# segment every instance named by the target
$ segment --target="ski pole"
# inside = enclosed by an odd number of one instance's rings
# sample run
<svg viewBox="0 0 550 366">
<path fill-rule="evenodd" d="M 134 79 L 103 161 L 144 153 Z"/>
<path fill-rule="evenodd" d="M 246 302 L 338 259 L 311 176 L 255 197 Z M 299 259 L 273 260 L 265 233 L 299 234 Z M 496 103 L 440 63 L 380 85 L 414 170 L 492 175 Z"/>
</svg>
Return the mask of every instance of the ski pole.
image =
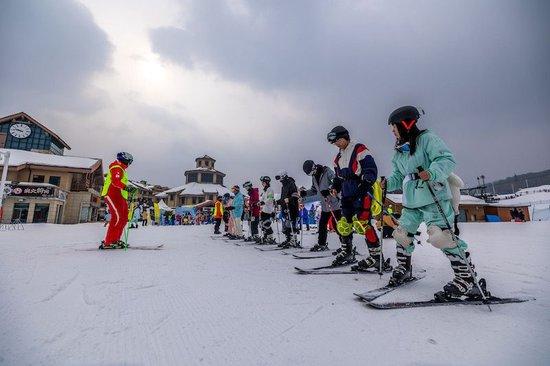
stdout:
<svg viewBox="0 0 550 366">
<path fill-rule="evenodd" d="M 476 286 L 480 292 L 485 303 L 488 300 L 483 290 L 480 285 L 476 275 L 469 262 L 464 252 L 460 247 L 456 241 L 458 238 L 454 233 L 448 220 L 441 206 L 439 201 L 436 196 L 432 186 L 429 181 L 426 181 L 429 191 L 437 207 L 440 214 L 444 220 L 447 228 L 451 234 L 452 239 L 455 244 L 458 251 L 460 255 L 465 262 L 468 269 L 474 280 Z M 419 172 L 423 172 L 424 170 L 421 166 L 417 167 Z M 491 306 L 487 303 L 489 310 L 492 311 Z"/>
<path fill-rule="evenodd" d="M 277 215 L 278 217 L 277 212 L 277 211 L 275 208 L 275 219 L 277 234 L 278 241 L 280 244 L 280 234 L 278 222 Z"/>
<path fill-rule="evenodd" d="M 380 238 L 380 259 L 378 275 L 381 277 L 383 273 L 383 251 L 384 229 L 384 206 L 386 199 L 386 195 L 387 191 L 385 185 L 382 192 L 382 201 L 380 217 L 381 221 L 381 225 L 380 229 L 381 233 Z M 381 176 L 381 181 L 385 180 L 385 176 Z"/>
<path fill-rule="evenodd" d="M 132 210 L 130 220 L 128 220 L 125 230 L 124 236 L 124 240 L 125 250 L 126 250 L 128 246 L 129 228 L 130 223 L 133 218 L 134 210 L 133 208 Z M 134 196 L 134 191 L 131 191 L 133 192 L 129 194 L 129 198 L 130 204 L 133 202 Z"/>
</svg>

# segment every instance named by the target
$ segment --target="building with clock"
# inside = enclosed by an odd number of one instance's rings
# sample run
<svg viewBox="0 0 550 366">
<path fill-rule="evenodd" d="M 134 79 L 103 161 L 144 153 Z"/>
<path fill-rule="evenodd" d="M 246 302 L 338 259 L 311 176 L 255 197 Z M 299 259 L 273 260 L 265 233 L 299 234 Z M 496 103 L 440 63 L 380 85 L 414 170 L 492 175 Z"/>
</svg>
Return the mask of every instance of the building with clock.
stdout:
<svg viewBox="0 0 550 366">
<path fill-rule="evenodd" d="M 25 112 L 22 112 L 0 118 L 0 150 L 1 154 L 0 171 L 3 170 L 3 160 L 8 155 L 8 163 L 7 184 L 3 201 L 1 219 L 3 223 L 17 222 L 28 223 L 73 223 L 97 221 L 101 205 L 100 191 L 104 181 L 102 160 L 95 158 L 67 156 L 63 153 L 71 148 L 61 137 Z"/>
<path fill-rule="evenodd" d="M 32 151 L 60 155 L 64 155 L 64 149 L 70 149 L 69 145 L 55 133 L 23 111 L 12 115 L 0 118 L 0 148 L 14 149 Z"/>
</svg>

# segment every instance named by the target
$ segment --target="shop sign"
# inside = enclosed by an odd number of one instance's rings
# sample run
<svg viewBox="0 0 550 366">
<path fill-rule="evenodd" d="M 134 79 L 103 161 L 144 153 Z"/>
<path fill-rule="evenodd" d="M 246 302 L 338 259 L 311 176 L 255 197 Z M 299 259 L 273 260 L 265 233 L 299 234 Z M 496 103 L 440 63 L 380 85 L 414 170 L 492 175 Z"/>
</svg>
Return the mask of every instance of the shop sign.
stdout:
<svg viewBox="0 0 550 366">
<path fill-rule="evenodd" d="M 11 191 L 10 196 L 15 196 L 22 197 L 20 196 L 31 197 L 50 197 L 54 195 L 55 187 L 48 187 L 26 186 L 15 185 L 11 187 Z"/>
</svg>

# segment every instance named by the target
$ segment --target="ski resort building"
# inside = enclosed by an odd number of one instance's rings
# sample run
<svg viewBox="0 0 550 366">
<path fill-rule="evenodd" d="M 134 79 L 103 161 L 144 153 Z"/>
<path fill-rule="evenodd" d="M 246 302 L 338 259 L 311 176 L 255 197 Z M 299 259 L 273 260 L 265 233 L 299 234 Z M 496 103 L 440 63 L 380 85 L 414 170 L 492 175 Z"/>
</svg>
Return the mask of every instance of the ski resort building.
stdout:
<svg viewBox="0 0 550 366">
<path fill-rule="evenodd" d="M 163 199 L 168 206 L 174 208 L 180 206 L 190 206 L 200 204 L 206 201 L 214 201 L 218 195 L 222 195 L 230 192 L 223 184 L 223 180 L 226 174 L 215 169 L 215 164 L 216 160 L 208 155 L 204 155 L 195 159 L 196 164 L 195 168 L 184 172 L 185 180 L 185 184 L 180 186 L 169 189 L 156 195 L 157 199 Z"/>
<path fill-rule="evenodd" d="M 0 118 L 0 152 L 9 153 L 7 179 L 1 217 L 2 223 L 18 222 L 27 223 L 61 223 L 72 224 L 82 222 L 97 221 L 101 204 L 100 193 L 104 178 L 101 159 L 63 155 L 66 148 L 70 150 L 70 146 L 51 130 L 24 112 Z M 3 160 L 0 169 L 3 170 Z"/>
</svg>

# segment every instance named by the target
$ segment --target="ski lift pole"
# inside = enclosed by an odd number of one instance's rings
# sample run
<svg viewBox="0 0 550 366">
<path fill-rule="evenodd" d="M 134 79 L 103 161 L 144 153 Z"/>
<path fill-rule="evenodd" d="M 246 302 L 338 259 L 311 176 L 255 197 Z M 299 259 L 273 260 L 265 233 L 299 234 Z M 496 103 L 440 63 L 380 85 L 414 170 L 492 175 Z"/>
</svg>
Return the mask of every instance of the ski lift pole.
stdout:
<svg viewBox="0 0 550 366">
<path fill-rule="evenodd" d="M 476 275 L 468 260 L 465 253 L 457 242 L 458 237 L 454 233 L 448 220 L 443 210 L 439 201 L 436 196 L 432 186 L 429 181 L 426 181 L 429 191 L 437 207 L 440 214 L 444 220 L 447 229 L 451 234 L 452 239 L 455 244 L 458 251 L 460 255 L 466 264 L 467 267 L 474 280 L 474 282 L 481 294 L 484 302 L 488 300 L 483 290 L 480 285 Z M 422 166 L 417 167 L 419 172 L 423 172 L 424 170 Z M 491 306 L 487 303 L 489 310 L 492 311 Z"/>
</svg>

